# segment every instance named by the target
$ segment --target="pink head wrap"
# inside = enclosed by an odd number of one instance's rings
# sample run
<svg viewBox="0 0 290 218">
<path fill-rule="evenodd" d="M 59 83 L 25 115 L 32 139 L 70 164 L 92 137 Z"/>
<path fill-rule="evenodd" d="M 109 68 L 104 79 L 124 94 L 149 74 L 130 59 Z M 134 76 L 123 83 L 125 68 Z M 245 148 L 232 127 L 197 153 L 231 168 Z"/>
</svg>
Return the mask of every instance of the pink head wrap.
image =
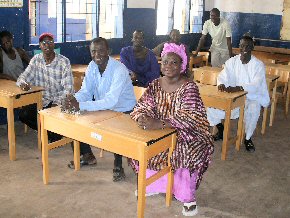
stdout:
<svg viewBox="0 0 290 218">
<path fill-rule="evenodd" d="M 181 72 L 182 73 L 186 70 L 187 62 L 187 56 L 185 52 L 185 46 L 182 44 L 178 45 L 174 43 L 165 43 L 164 46 L 163 50 L 161 54 L 161 58 L 162 57 L 169 53 L 174 53 L 178 55 L 182 59 Z"/>
</svg>

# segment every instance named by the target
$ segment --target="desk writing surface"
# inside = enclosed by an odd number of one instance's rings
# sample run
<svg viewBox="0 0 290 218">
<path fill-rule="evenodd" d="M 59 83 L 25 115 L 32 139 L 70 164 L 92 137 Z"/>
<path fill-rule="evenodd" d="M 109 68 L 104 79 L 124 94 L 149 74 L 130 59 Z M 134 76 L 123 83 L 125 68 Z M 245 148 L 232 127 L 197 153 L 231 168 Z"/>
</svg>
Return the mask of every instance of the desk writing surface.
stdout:
<svg viewBox="0 0 290 218">
<path fill-rule="evenodd" d="M 120 116 L 114 117 L 114 119 L 108 119 L 100 122 L 95 125 L 100 129 L 110 131 L 110 132 L 123 135 L 125 137 L 129 137 L 129 138 L 145 142 L 150 142 L 148 141 L 156 140 L 160 138 L 160 136 L 164 136 L 172 133 L 176 131 L 175 130 L 170 128 L 153 130 L 145 130 L 139 127 L 136 121 L 132 120 L 129 114 L 123 114 Z"/>
<path fill-rule="evenodd" d="M 281 76 L 277 75 L 266 74 L 266 80 L 269 81 L 273 82 L 274 81 L 276 80 Z"/>
<path fill-rule="evenodd" d="M 21 90 L 20 87 L 17 86 L 15 81 L 8 80 L 2 79 L 0 79 L 0 96 L 13 97 L 17 95 L 23 95 L 27 94 L 44 90 L 44 88 L 36 86 L 32 86 L 30 90 L 26 91 Z"/>
<path fill-rule="evenodd" d="M 38 113 L 43 114 L 45 114 L 57 119 L 59 121 L 67 121 L 72 122 L 75 124 L 85 125 L 87 126 L 94 127 L 95 124 L 101 121 L 112 118 L 116 116 L 118 116 L 122 115 L 122 113 L 108 110 L 103 111 L 87 112 L 89 111 L 82 112 L 78 115 L 73 115 L 61 112 L 61 110 L 59 106 L 55 107 L 54 107 L 42 110 Z"/>
<path fill-rule="evenodd" d="M 71 66 L 71 67 L 73 74 L 80 74 L 84 75 L 88 66 L 89 65 L 74 64 L 72 65 Z"/>
<path fill-rule="evenodd" d="M 247 94 L 247 92 L 243 91 L 231 93 L 224 92 L 218 91 L 218 87 L 216 86 L 209 85 L 197 84 L 200 92 L 201 97 L 204 96 L 208 96 L 223 99 L 233 99 L 238 98 L 242 96 Z"/>
</svg>

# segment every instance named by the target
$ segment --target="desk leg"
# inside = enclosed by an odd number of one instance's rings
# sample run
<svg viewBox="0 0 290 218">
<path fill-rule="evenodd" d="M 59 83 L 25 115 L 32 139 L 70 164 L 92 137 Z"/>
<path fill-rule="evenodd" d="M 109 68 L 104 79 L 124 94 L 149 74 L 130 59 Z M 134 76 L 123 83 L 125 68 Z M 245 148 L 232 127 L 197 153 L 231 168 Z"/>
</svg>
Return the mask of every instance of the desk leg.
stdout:
<svg viewBox="0 0 290 218">
<path fill-rule="evenodd" d="M 145 184 L 146 176 L 147 160 L 148 159 L 144 157 L 142 160 L 139 160 L 139 165 L 138 182 L 138 208 L 137 210 L 138 218 L 143 218 L 144 216 L 145 201 L 146 183 Z"/>
<path fill-rule="evenodd" d="M 221 159 L 224 160 L 226 160 L 227 149 L 230 130 L 230 120 L 231 112 L 230 107 L 226 110 L 225 111 L 225 115 L 224 130 L 223 135 L 222 152 Z"/>
<path fill-rule="evenodd" d="M 16 160 L 16 154 L 15 137 L 14 120 L 14 116 L 13 103 L 11 102 L 10 101 L 9 106 L 7 109 L 7 114 L 8 130 L 8 134 L 9 150 L 9 154 L 10 160 Z"/>
<path fill-rule="evenodd" d="M 240 111 L 238 125 L 237 135 L 236 144 L 236 150 L 239 151 L 240 149 L 241 141 L 243 140 L 244 134 L 243 135 L 244 131 L 244 126 L 243 128 L 244 120 L 244 105 L 245 107 L 244 103 L 240 108 Z M 265 131 L 265 128 L 262 127 L 262 131 L 266 132 Z M 265 125 L 267 124 L 264 124 L 264 122 L 263 120 L 263 125 Z M 267 113 L 267 108 L 265 108 L 266 110 Z M 265 118 L 267 116 L 266 114 Z M 262 119 L 264 120 L 264 118 Z M 245 100 L 245 97 L 244 98 Z"/>
<path fill-rule="evenodd" d="M 80 142 L 75 140 L 74 141 L 74 161 L 75 169 L 76 171 L 80 169 Z"/>
<path fill-rule="evenodd" d="M 41 133 L 40 128 L 41 130 L 40 125 L 40 119 L 39 114 L 37 114 L 37 118 L 38 132 L 38 149 L 41 150 Z M 38 111 L 42 109 L 42 98 L 40 93 L 38 96 L 37 108 L 37 112 Z"/>
<path fill-rule="evenodd" d="M 43 182 L 45 185 L 48 184 L 49 178 L 49 174 L 48 157 L 48 136 L 47 131 L 48 130 L 44 129 L 44 119 L 42 115 L 40 115 L 41 124 L 41 131 L 42 149 L 42 156 L 43 174 Z"/>
<path fill-rule="evenodd" d="M 275 85 L 273 89 L 272 97 L 271 102 L 271 106 L 270 119 L 269 126 L 272 126 L 273 125 L 274 117 L 276 112 L 277 100 L 276 92 L 277 84 L 277 79 L 275 82 Z"/>
<path fill-rule="evenodd" d="M 288 80 L 288 86 L 286 96 L 286 103 L 285 108 L 286 106 L 285 110 L 286 118 L 288 115 L 289 108 L 290 94 L 290 77 Z"/>
<path fill-rule="evenodd" d="M 166 191 L 166 205 L 168 208 L 171 204 L 172 200 L 172 189 L 174 181 L 174 176 L 172 171 L 170 157 L 171 159 L 172 154 L 176 144 L 176 134 L 173 134 L 172 137 L 172 144 L 169 150 L 168 159 L 168 165 L 170 168 L 170 172 L 168 174 L 167 193 Z"/>
</svg>

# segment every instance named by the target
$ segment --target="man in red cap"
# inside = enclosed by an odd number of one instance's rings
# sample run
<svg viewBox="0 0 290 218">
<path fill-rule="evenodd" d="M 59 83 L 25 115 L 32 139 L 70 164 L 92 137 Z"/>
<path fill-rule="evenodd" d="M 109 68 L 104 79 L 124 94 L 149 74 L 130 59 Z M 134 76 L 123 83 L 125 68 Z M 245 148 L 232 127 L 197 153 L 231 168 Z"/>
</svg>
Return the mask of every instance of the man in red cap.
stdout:
<svg viewBox="0 0 290 218">
<path fill-rule="evenodd" d="M 16 84 L 23 90 L 28 91 L 31 85 L 36 86 L 40 86 L 44 88 L 43 97 L 42 99 L 44 108 L 47 108 L 58 105 L 61 105 L 62 100 L 66 97 L 67 94 L 72 94 L 74 90 L 73 89 L 73 78 L 69 59 L 62 55 L 54 53 L 54 36 L 50 33 L 42 33 L 39 38 L 39 45 L 42 53 L 35 55 L 31 60 L 27 68 L 19 77 Z M 19 119 L 33 129 L 37 129 L 37 109 L 35 104 L 23 107 L 20 112 Z M 54 141 L 60 139 L 60 136 L 55 134 L 49 133 L 49 141 Z"/>
</svg>

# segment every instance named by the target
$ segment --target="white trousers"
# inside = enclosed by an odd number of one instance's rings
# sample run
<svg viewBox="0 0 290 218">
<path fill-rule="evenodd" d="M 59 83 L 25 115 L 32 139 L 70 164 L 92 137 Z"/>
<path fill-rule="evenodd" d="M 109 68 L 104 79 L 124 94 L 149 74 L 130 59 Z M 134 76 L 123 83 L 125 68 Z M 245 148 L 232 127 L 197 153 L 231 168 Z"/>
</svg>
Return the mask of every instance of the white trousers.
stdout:
<svg viewBox="0 0 290 218">
<path fill-rule="evenodd" d="M 229 54 L 228 50 L 223 50 L 212 48 L 210 49 L 211 53 L 211 63 L 212 67 L 222 67 L 222 66 L 230 57 L 229 58 Z"/>
<path fill-rule="evenodd" d="M 244 123 L 246 138 L 247 140 L 251 138 L 255 129 L 260 115 L 261 105 L 256 101 L 254 101 L 246 100 L 245 106 L 244 117 Z M 207 108 L 207 118 L 210 124 L 210 126 L 214 126 L 222 122 L 220 121 L 225 118 L 225 111 L 219 109 L 211 108 Z M 231 111 L 231 119 L 237 119 L 239 116 L 239 108 L 236 108 Z"/>
</svg>

